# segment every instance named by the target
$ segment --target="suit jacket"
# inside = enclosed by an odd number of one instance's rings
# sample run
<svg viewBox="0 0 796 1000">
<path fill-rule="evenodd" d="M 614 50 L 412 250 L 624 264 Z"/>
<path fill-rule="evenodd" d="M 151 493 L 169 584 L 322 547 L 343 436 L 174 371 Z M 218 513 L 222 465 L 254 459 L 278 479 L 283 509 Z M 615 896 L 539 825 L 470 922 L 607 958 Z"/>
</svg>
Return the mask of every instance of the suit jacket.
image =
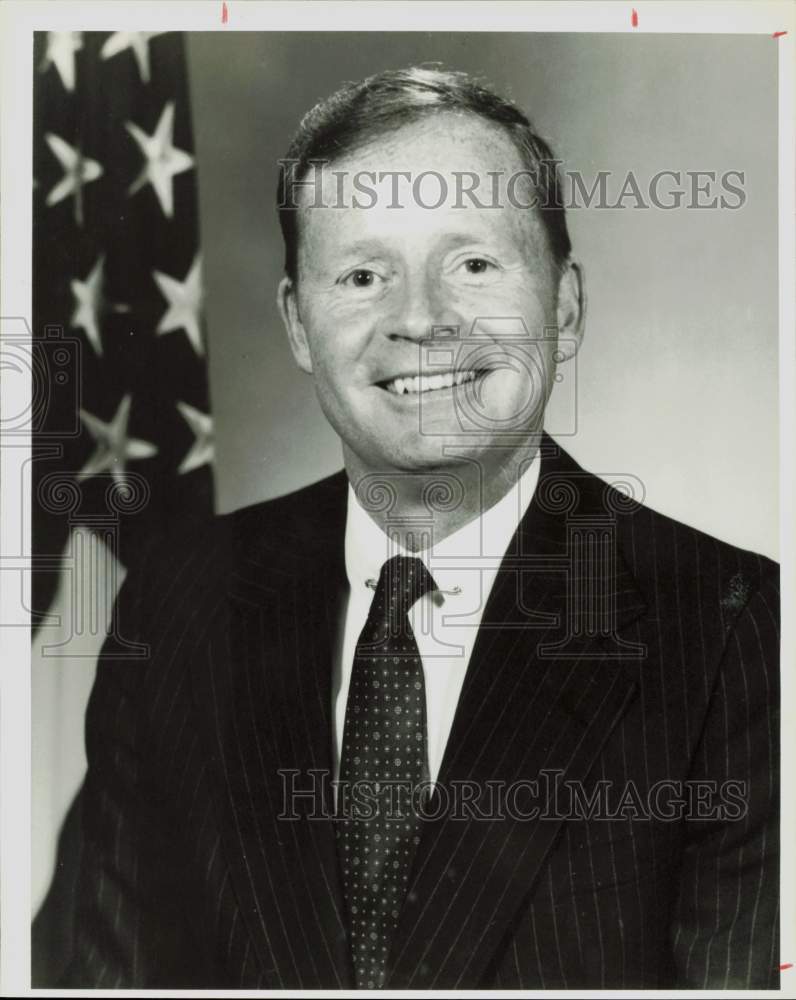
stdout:
<svg viewBox="0 0 796 1000">
<path fill-rule="evenodd" d="M 546 437 L 538 489 L 498 572 L 470 661 L 438 781 L 449 788 L 467 782 L 495 790 L 510 809 L 439 815 L 425 824 L 389 961 L 388 988 L 772 988 L 778 983 L 777 732 L 778 568 L 769 559 L 732 547 L 638 504 L 587 473 Z M 74 954 L 60 985 L 80 987 L 351 988 L 353 981 L 332 819 L 317 806 L 329 806 L 328 790 L 301 798 L 285 813 L 285 787 L 304 789 L 331 766 L 331 660 L 343 590 L 346 477 L 341 473 L 296 493 L 217 518 L 200 534 L 159 544 L 125 582 L 86 717 L 88 772 L 82 792 L 82 858 L 74 905 Z M 131 656 L 130 640 L 147 645 L 146 657 Z"/>
</svg>

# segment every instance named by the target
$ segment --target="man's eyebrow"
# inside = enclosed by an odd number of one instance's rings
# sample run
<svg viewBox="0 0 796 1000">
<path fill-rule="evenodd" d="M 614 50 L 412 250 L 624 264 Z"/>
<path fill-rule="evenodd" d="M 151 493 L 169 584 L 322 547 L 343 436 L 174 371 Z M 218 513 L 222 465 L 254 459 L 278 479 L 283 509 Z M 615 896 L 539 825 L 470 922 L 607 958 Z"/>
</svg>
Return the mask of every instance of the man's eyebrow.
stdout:
<svg viewBox="0 0 796 1000">
<path fill-rule="evenodd" d="M 455 248 L 456 247 L 476 243 L 498 242 L 500 238 L 493 233 L 463 231 L 444 233 L 440 239 L 440 242 Z"/>
<path fill-rule="evenodd" d="M 342 245 L 338 250 L 336 255 L 338 259 L 343 259 L 363 257 L 390 257 L 390 251 L 378 237 L 372 237 L 357 240 Z M 493 233 L 488 233 L 462 230 L 442 234 L 437 240 L 438 245 L 446 249 L 455 249 L 462 246 L 477 244 L 493 244 L 506 242 Z"/>
<path fill-rule="evenodd" d="M 362 239 L 344 245 L 340 248 L 339 252 L 341 256 L 351 256 L 384 254 L 385 250 L 383 242 L 377 239 Z"/>
</svg>

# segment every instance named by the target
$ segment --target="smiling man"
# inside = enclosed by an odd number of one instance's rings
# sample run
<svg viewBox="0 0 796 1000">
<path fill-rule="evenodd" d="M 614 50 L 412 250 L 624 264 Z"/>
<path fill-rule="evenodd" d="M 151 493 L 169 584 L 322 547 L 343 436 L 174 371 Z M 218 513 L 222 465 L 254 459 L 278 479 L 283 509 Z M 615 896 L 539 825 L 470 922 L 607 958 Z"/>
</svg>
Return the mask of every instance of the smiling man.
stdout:
<svg viewBox="0 0 796 1000">
<path fill-rule="evenodd" d="M 342 441 L 345 470 L 299 492 L 219 518 L 205 531 L 154 550 L 125 583 L 87 717 L 88 775 L 82 794 L 84 840 L 73 961 L 62 985 L 108 987 L 527 989 L 772 987 L 777 979 L 777 737 L 778 566 L 669 519 L 578 467 L 542 430 L 558 367 L 573 360 L 584 332 L 583 270 L 573 258 L 552 153 L 517 107 L 462 74 L 410 67 L 347 86 L 308 112 L 282 165 L 278 206 L 287 253 L 278 302 L 297 364 L 312 377 L 322 409 Z M 114 654 L 119 634 L 148 646 L 146 664 Z"/>
<path fill-rule="evenodd" d="M 389 473 L 406 516 L 422 506 L 423 476 L 392 476 L 398 470 L 416 473 L 454 468 L 463 488 L 462 505 L 434 520 L 438 539 L 494 505 L 513 485 L 536 452 L 556 363 L 575 354 L 582 334 L 584 311 L 581 269 L 568 255 L 569 239 L 529 205 L 536 193 L 530 187 L 532 178 L 549 169 L 550 155 L 519 119 L 510 125 L 501 121 L 498 101 L 481 91 L 479 97 L 496 119 L 446 108 L 444 99 L 408 110 L 405 96 L 383 81 L 381 115 L 392 109 L 396 120 L 376 126 L 359 107 L 345 127 L 352 134 L 339 137 L 333 127 L 310 116 L 286 160 L 282 181 L 282 227 L 289 244 L 286 275 L 280 287 L 280 304 L 296 360 L 304 371 L 314 373 L 319 400 L 330 423 L 340 435 L 349 479 L 355 484 L 374 471 Z M 459 180 L 466 175 L 492 179 L 489 202 L 463 199 Z M 433 92 L 435 77 L 418 74 L 415 85 Z M 313 115 L 335 114 L 335 101 Z M 327 160 L 342 144 L 348 151 Z M 362 196 L 363 178 L 371 182 Z"/>
</svg>

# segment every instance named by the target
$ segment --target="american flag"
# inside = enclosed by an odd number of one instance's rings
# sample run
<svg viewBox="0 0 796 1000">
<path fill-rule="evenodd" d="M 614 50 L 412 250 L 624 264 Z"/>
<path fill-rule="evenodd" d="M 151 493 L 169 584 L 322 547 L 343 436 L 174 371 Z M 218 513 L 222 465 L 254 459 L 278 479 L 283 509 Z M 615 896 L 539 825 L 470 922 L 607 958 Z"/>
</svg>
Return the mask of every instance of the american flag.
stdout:
<svg viewBox="0 0 796 1000">
<path fill-rule="evenodd" d="M 197 180 L 182 33 L 176 32 L 49 32 L 36 34 L 34 52 L 33 354 L 43 384 L 34 390 L 33 610 L 36 623 L 49 608 L 58 582 L 59 558 L 75 525 L 114 525 L 114 553 L 126 566 L 151 528 L 211 513 L 213 449 L 202 311 L 202 271 L 197 210 Z"/>
<path fill-rule="evenodd" d="M 33 930 L 33 981 L 53 982 L 70 949 L 71 915 L 57 904 L 75 885 L 81 816 L 76 794 L 84 772 L 83 715 L 120 577 L 119 563 L 129 567 L 147 534 L 213 512 L 213 441 L 208 394 L 206 344 L 202 315 L 202 269 L 197 212 L 197 182 L 182 34 L 153 32 L 48 32 L 34 36 L 33 333 L 32 612 L 35 640 L 32 652 L 33 900 L 37 907 L 49 885 L 59 828 L 57 892 L 51 893 L 39 911 Z"/>
</svg>

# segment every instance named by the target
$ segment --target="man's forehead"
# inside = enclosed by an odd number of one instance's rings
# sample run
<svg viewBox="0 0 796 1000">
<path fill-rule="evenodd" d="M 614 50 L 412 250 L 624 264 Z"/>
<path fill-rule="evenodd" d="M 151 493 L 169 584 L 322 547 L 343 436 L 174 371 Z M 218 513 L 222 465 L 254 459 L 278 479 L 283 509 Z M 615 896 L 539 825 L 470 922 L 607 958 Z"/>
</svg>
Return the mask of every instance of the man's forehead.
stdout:
<svg viewBox="0 0 796 1000">
<path fill-rule="evenodd" d="M 444 111 L 432 114 L 404 124 L 385 133 L 378 133 L 341 156 L 337 162 L 343 169 L 356 167 L 366 163 L 384 170 L 415 168 L 421 160 L 424 169 L 441 169 L 446 168 L 467 169 L 468 161 L 473 169 L 484 168 L 500 171 L 520 170 L 522 163 L 518 150 L 505 130 L 473 113 Z"/>
<path fill-rule="evenodd" d="M 417 231 L 429 235 L 470 229 L 473 235 L 502 231 L 509 238 L 536 243 L 543 238 L 538 212 L 530 208 L 535 190 L 519 151 L 505 131 L 473 114 L 439 113 L 405 125 L 386 134 L 381 134 L 332 161 L 309 169 L 297 194 L 302 230 L 341 239 L 348 228 L 375 234 Z"/>
<path fill-rule="evenodd" d="M 517 147 L 502 128 L 472 113 L 438 112 L 399 126 L 387 132 L 379 132 L 328 162 L 324 169 L 324 184 L 333 189 L 339 187 L 342 178 L 352 178 L 358 173 L 394 174 L 409 172 L 414 178 L 422 171 L 434 171 L 451 177 L 456 174 L 469 173 L 486 176 L 491 174 L 508 177 L 526 169 Z"/>
</svg>

